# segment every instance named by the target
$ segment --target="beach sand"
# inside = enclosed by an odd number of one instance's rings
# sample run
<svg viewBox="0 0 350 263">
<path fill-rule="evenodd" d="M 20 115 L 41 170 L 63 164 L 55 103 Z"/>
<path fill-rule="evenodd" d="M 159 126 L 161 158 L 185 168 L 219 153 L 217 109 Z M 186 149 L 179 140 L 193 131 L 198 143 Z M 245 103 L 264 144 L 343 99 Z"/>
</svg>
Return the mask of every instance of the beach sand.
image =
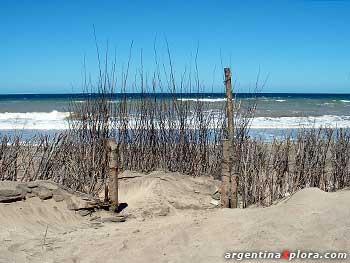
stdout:
<svg viewBox="0 0 350 263">
<path fill-rule="evenodd" d="M 350 191 L 340 191 L 333 193 L 327 193 L 315 188 L 304 189 L 284 200 L 268 208 L 222 209 L 216 207 L 212 195 L 218 188 L 219 182 L 207 177 L 195 178 L 172 173 L 154 172 L 148 175 L 126 172 L 120 175 L 120 201 L 129 205 L 120 213 L 126 217 L 126 222 L 105 222 L 101 219 L 111 217 L 108 211 L 99 211 L 83 217 L 78 212 L 68 210 L 66 201 L 58 202 L 51 199 L 45 201 L 35 197 L 8 204 L 0 203 L 0 263 L 23 262 L 119 262 L 189 262 L 193 263 L 216 262 L 235 262 L 236 260 L 227 261 L 224 257 L 226 251 L 265 251 L 280 252 L 285 249 L 323 252 L 328 251 L 350 251 Z M 7 189 L 11 183 L 0 181 L 0 189 L 6 184 Z M 244 262 L 276 262 L 276 260 L 268 261 L 245 260 Z M 301 260 L 296 262 L 317 262 Z M 346 260 L 340 262 L 350 262 L 350 257 Z"/>
</svg>

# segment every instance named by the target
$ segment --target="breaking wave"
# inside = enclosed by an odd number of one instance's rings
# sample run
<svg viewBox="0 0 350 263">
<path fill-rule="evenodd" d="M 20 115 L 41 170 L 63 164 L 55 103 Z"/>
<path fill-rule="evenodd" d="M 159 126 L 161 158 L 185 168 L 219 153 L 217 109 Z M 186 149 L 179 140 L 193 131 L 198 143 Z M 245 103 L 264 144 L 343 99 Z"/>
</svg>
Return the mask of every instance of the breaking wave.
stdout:
<svg viewBox="0 0 350 263">
<path fill-rule="evenodd" d="M 68 128 L 68 124 L 66 120 L 70 113 L 66 112 L 53 111 L 51 112 L 39 112 L 17 113 L 0 113 L 0 130 L 15 130 L 24 129 L 31 130 L 29 129 L 38 130 L 64 130 Z M 324 116 L 310 117 L 256 117 L 251 120 L 251 129 L 287 129 L 328 127 L 333 128 L 345 128 L 350 127 L 350 116 L 322 115 Z M 209 118 L 210 112 L 206 112 L 206 116 L 211 120 L 208 122 L 209 126 L 215 128 L 219 119 L 218 115 L 212 115 Z M 136 116 L 130 116 L 130 127 L 136 125 Z M 192 128 L 196 126 L 195 118 L 188 119 L 188 122 Z"/>
<path fill-rule="evenodd" d="M 322 127 L 337 128 L 345 128 L 350 127 L 350 116 L 323 115 L 324 116 L 310 117 L 257 117 L 252 120 L 251 124 L 251 128 L 262 129 L 285 129 L 306 128 L 318 128 Z"/>
<path fill-rule="evenodd" d="M 13 130 L 28 129 L 49 130 L 53 129 L 58 130 L 63 130 L 68 128 L 66 119 L 69 115 L 69 112 L 63 112 L 54 111 L 50 112 L 38 112 L 16 113 L 10 112 L 0 113 L 0 130 Z"/>
</svg>

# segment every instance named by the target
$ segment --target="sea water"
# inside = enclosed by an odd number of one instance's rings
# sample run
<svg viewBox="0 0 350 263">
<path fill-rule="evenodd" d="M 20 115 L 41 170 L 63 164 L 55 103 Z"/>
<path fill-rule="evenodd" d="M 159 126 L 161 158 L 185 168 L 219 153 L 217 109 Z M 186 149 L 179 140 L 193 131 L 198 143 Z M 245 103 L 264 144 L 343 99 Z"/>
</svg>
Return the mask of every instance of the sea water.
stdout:
<svg viewBox="0 0 350 263">
<path fill-rule="evenodd" d="M 258 105 L 254 116 L 251 120 L 250 127 L 250 136 L 265 138 L 281 137 L 289 134 L 294 135 L 299 128 L 317 128 L 321 127 L 342 128 L 346 128 L 350 127 L 350 94 L 305 94 L 283 93 L 265 93 L 255 94 L 241 93 L 235 95 L 236 99 L 241 100 L 243 106 L 252 105 L 255 101 Z M 14 95 L 0 95 L 0 135 L 11 135 L 18 134 L 24 137 L 29 137 L 37 133 L 48 134 L 53 134 L 68 128 L 67 118 L 69 115 L 70 103 L 75 102 L 79 103 L 84 101 L 87 96 L 97 96 L 94 94 L 18 94 Z M 185 94 L 177 95 L 176 99 L 180 101 L 200 101 L 206 105 L 206 109 L 211 109 L 216 112 L 219 109 L 223 109 L 225 102 L 225 98 L 224 94 L 218 93 L 187 93 Z M 127 94 L 115 94 L 112 100 L 116 102 L 125 96 L 130 104 L 136 101 L 143 97 L 154 97 L 158 100 L 165 100 L 174 98 L 172 94 L 161 93 L 151 94 L 129 93 Z"/>
</svg>

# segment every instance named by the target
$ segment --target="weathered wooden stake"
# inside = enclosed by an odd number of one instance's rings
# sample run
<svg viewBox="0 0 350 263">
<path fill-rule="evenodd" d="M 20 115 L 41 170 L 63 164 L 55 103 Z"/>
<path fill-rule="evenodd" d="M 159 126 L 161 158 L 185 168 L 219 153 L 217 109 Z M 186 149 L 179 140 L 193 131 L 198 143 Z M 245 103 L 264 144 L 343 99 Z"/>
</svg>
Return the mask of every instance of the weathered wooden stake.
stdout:
<svg viewBox="0 0 350 263">
<path fill-rule="evenodd" d="M 230 148 L 228 139 L 223 139 L 223 149 L 222 170 L 222 174 L 221 195 L 221 199 L 220 197 L 221 203 L 221 207 L 225 208 L 229 208 L 230 206 L 230 198 L 229 200 L 230 192 L 229 190 L 230 186 L 230 162 L 229 158 L 230 152 L 229 153 Z"/>
<path fill-rule="evenodd" d="M 234 118 L 233 99 L 231 77 L 231 72 L 230 68 L 225 68 L 224 71 L 225 78 L 226 98 L 226 110 L 227 126 L 228 138 L 223 141 L 223 175 L 221 194 L 221 203 L 222 207 L 233 208 L 237 208 L 238 202 L 238 197 L 237 193 L 238 187 L 238 177 L 235 171 L 234 166 L 235 165 L 234 161 Z"/>
<path fill-rule="evenodd" d="M 104 188 L 105 192 L 104 199 L 104 203 L 107 204 L 109 203 L 109 199 L 108 188 L 108 181 L 105 185 L 105 190 Z"/>
<path fill-rule="evenodd" d="M 118 202 L 118 174 L 117 159 L 117 155 L 116 151 L 117 147 L 115 140 L 116 139 L 108 139 L 107 141 L 108 153 L 108 165 L 109 169 L 108 174 L 108 196 L 111 202 L 111 209 L 115 212 L 118 208 L 119 203 Z"/>
</svg>

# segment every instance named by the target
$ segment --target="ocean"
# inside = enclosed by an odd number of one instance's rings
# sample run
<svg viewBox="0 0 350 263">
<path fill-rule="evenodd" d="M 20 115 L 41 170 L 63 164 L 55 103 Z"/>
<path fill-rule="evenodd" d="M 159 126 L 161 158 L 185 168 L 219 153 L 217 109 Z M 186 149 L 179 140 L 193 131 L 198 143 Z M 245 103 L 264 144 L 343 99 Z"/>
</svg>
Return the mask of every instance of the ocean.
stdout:
<svg viewBox="0 0 350 263">
<path fill-rule="evenodd" d="M 243 105 L 250 104 L 256 97 L 257 101 L 257 108 L 255 116 L 251 123 L 250 135 L 269 139 L 295 133 L 298 129 L 303 128 L 323 127 L 342 128 L 350 127 L 350 94 L 307 94 L 285 93 L 262 93 L 256 94 L 244 93 L 236 94 L 237 99 L 241 100 Z M 16 94 L 14 95 L 0 95 L 0 135 L 10 135 L 19 134 L 24 137 L 29 137 L 37 133 L 52 134 L 62 130 L 67 129 L 67 124 L 66 119 L 69 115 L 69 104 L 71 101 L 82 102 L 86 95 L 82 94 Z M 224 94 L 220 93 L 201 93 L 199 94 L 189 93 L 179 95 L 177 100 L 202 101 L 214 110 L 222 107 L 225 103 Z M 157 99 L 171 99 L 173 95 L 164 93 L 152 94 L 128 93 L 130 94 L 115 94 L 113 100 L 117 100 L 126 95 L 131 103 L 138 100 L 143 96 L 156 96 Z M 88 96 L 95 96 L 93 93 Z"/>
</svg>

